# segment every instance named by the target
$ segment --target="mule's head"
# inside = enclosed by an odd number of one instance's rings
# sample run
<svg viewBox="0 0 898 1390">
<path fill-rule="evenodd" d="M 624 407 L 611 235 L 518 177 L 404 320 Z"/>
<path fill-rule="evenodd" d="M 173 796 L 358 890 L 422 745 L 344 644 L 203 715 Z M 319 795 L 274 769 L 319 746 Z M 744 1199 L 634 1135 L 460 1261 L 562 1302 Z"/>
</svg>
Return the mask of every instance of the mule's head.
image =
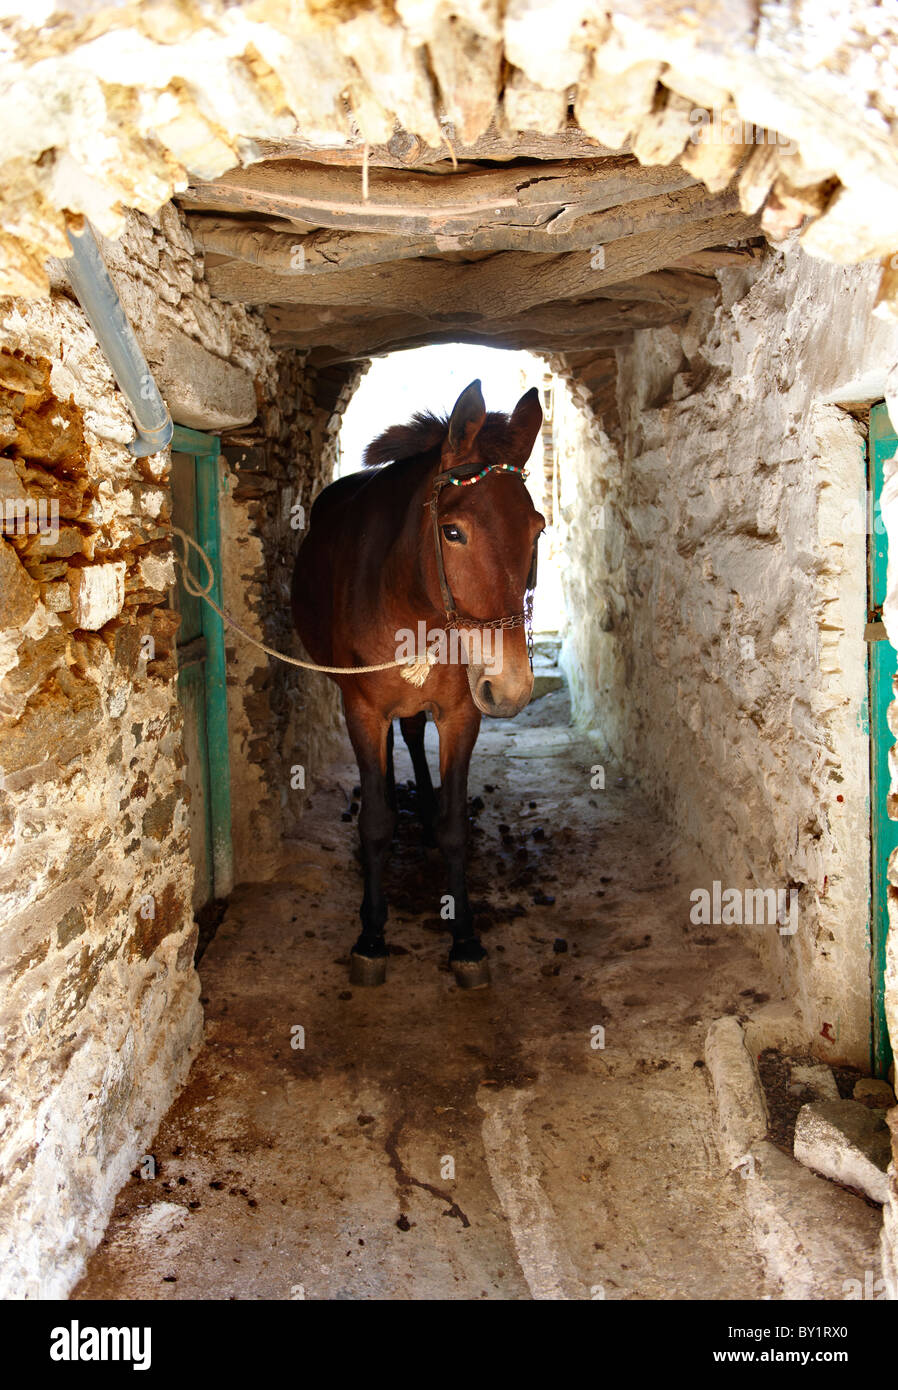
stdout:
<svg viewBox="0 0 898 1390">
<path fill-rule="evenodd" d="M 522 614 L 537 539 L 546 520 L 535 508 L 519 471 L 500 471 L 501 464 L 521 471 L 528 460 L 543 419 L 537 388 L 530 389 L 520 400 L 511 415 L 487 413 L 478 379 L 463 390 L 453 409 L 441 454 L 440 475 L 464 475 L 465 481 L 485 467 L 495 469 L 467 485 L 448 484 L 439 489 L 437 518 L 445 576 L 460 618 L 467 657 L 466 674 L 475 704 L 486 715 L 503 718 L 515 715 L 529 702 L 533 683 L 524 624 L 505 628 L 464 628 L 464 618 L 486 622 Z"/>
</svg>

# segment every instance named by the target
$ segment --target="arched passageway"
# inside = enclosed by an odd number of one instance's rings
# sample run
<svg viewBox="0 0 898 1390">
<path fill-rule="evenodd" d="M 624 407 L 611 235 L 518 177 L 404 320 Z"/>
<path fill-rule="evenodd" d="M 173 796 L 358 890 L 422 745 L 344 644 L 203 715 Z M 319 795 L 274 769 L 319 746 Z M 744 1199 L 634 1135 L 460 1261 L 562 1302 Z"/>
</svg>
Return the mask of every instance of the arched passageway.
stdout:
<svg viewBox="0 0 898 1390">
<path fill-rule="evenodd" d="M 211 5 L 46 25 L 37 39 L 26 16 L 7 25 L 0 271 L 0 502 L 0 831 L 10 1093 L 0 1196 L 3 1292 L 19 1298 L 68 1294 L 116 1213 L 80 1294 L 422 1296 L 837 1297 L 875 1263 L 894 1277 L 894 1174 L 885 1175 L 895 966 L 889 933 L 893 596 L 885 539 L 894 535 L 896 113 L 885 12 L 873 5 L 821 29 L 801 6 L 678 14 L 665 5 L 599 16 L 583 5 L 438 6 L 260 7 Z M 565 608 L 558 689 L 483 735 L 472 784 L 473 873 L 497 971 L 492 996 L 461 997 L 440 965 L 439 874 L 405 816 L 391 878 L 396 915 L 390 984 L 367 996 L 347 987 L 344 959 L 358 900 L 352 774 L 333 688 L 246 643 L 299 653 L 289 614 L 290 569 L 314 499 L 334 474 L 343 415 L 371 360 L 453 343 L 536 354 L 555 378 L 550 492 Z M 65 259 L 89 217 L 115 286 L 177 431 L 158 453 L 134 453 L 131 410 L 73 290 Z M 245 632 L 226 631 L 177 589 L 172 527 L 205 539 L 224 607 Z M 877 1154 L 871 1168 L 827 1141 L 849 1111 Z"/>
<path fill-rule="evenodd" d="M 611 624 L 595 624 L 597 594 L 613 605 L 622 562 L 614 515 L 631 509 L 609 440 L 600 438 L 563 381 L 554 376 L 553 432 L 531 459 L 531 471 L 552 494 L 562 560 L 564 676 L 514 721 L 484 721 L 470 783 L 471 873 L 478 927 L 494 961 L 493 988 L 473 998 L 458 992 L 447 966 L 441 857 L 421 842 L 411 761 L 397 740 L 400 818 L 388 876 L 390 958 L 387 987 L 371 992 L 349 984 L 347 965 L 362 882 L 357 853 L 358 778 L 345 735 L 309 779 L 309 804 L 266 879 L 241 883 L 201 963 L 207 1030 L 205 1050 L 155 1144 L 160 1201 L 148 1210 L 140 1187 L 127 1188 L 76 1298 L 162 1296 L 321 1298 L 537 1297 L 680 1298 L 842 1295 L 846 1268 L 875 1259 L 880 1223 L 863 1200 L 775 1162 L 792 1138 L 799 1104 L 830 1099 L 829 1084 L 849 1097 L 862 1068 L 843 1052 L 837 1083 L 813 1053 L 787 989 L 802 960 L 777 958 L 768 938 L 789 944 L 790 915 L 742 924 L 695 912 L 695 892 L 711 888 L 719 846 L 689 836 L 673 801 L 666 817 L 639 786 L 663 781 L 645 754 L 629 763 L 608 750 L 630 732 L 615 662 L 625 656 L 618 609 Z M 474 367 L 467 357 L 442 380 L 443 349 L 416 368 L 417 349 L 386 358 L 363 377 L 342 416 L 335 471 L 351 471 L 370 435 L 413 411 L 427 380 L 437 409 L 450 403 Z M 747 1103 L 722 1020 L 745 1027 L 752 1049 L 762 1054 L 776 1141 L 764 1140 L 765 1192 L 757 1207 L 745 1201 L 744 1153 L 733 1153 L 727 1108 Z M 764 1221 L 787 1204 L 801 1211 L 801 1249 L 784 1226 L 777 1233 L 775 1262 L 762 1256 Z M 634 651 L 626 656 L 626 700 L 641 711 L 656 695 Z M 527 378 L 514 380 L 521 363 L 502 363 L 494 370 L 511 406 Z M 393 376 L 418 394 L 389 403 Z M 205 1220 L 186 1224 L 178 1192 Z M 664 618 L 663 586 L 655 583 L 650 600 Z M 635 630 L 641 618 L 633 594 L 627 619 Z M 665 371 L 680 364 L 668 344 Z M 426 743 L 436 769 L 435 728 Z M 596 631 L 617 648 L 603 653 Z"/>
</svg>

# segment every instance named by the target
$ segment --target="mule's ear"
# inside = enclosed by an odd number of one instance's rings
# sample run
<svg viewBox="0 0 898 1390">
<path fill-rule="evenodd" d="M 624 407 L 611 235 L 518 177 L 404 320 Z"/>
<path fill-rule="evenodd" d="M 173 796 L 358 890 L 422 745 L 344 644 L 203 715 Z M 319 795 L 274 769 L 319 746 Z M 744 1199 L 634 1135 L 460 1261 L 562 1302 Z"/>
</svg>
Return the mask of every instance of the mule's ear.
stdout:
<svg viewBox="0 0 898 1390">
<path fill-rule="evenodd" d="M 479 379 L 474 379 L 458 397 L 450 416 L 448 434 L 448 449 L 456 457 L 463 456 L 469 452 L 486 416 L 486 409 Z"/>
<path fill-rule="evenodd" d="M 510 428 L 514 437 L 514 448 L 525 463 L 529 458 L 543 421 L 543 413 L 540 402 L 540 395 L 537 387 L 533 387 L 523 395 L 517 404 L 510 418 Z"/>
</svg>

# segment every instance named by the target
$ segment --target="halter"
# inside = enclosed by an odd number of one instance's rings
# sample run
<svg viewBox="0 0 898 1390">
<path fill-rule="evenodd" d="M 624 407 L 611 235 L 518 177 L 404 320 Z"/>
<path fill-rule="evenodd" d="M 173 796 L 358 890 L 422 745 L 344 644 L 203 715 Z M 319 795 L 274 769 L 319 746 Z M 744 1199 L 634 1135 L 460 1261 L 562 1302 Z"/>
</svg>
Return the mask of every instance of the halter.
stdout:
<svg viewBox="0 0 898 1390">
<path fill-rule="evenodd" d="M 475 463 L 437 474 L 428 503 L 431 513 L 437 569 L 447 628 L 510 629 L 522 626 L 526 628 L 529 660 L 532 668 L 533 652 L 532 622 L 533 598 L 537 577 L 537 537 L 534 541 L 533 556 L 525 587 L 524 607 L 519 613 L 491 620 L 483 620 L 462 617 L 457 610 L 445 571 L 438 514 L 439 496 L 442 488 L 450 484 L 460 487 L 471 486 L 493 471 L 517 472 L 524 480 L 528 475 L 524 468 L 509 464 L 495 464 L 481 467 Z"/>
</svg>

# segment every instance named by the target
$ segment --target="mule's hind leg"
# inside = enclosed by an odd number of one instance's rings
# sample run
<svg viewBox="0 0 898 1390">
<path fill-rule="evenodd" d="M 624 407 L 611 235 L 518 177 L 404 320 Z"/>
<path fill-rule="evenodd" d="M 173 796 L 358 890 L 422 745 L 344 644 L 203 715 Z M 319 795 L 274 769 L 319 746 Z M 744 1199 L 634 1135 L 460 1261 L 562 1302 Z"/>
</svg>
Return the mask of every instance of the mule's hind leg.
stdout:
<svg viewBox="0 0 898 1390">
<path fill-rule="evenodd" d="M 426 756 L 424 741 L 427 715 L 422 711 L 415 716 L 400 718 L 400 728 L 410 754 L 414 770 L 417 798 L 417 811 L 423 830 L 424 845 L 436 846 L 435 824 L 437 801 Z"/>
<path fill-rule="evenodd" d="M 438 842 L 447 862 L 452 918 L 453 943 L 449 955 L 449 961 L 458 984 L 461 988 L 477 988 L 490 984 L 489 965 L 486 952 L 474 930 L 473 915 L 467 893 L 466 862 L 468 824 L 467 809 L 467 782 L 470 759 L 479 729 L 480 715 L 472 705 L 449 715 L 445 721 L 439 721 L 441 783 L 437 829 Z"/>
<path fill-rule="evenodd" d="M 360 910 L 362 930 L 351 952 L 351 982 L 358 985 L 382 984 L 386 977 L 387 949 L 384 932 L 388 911 L 383 889 L 383 871 L 390 848 L 395 822 L 395 810 L 390 806 L 387 771 L 389 723 L 368 707 L 360 703 L 353 706 L 346 702 L 346 722 L 358 763 L 361 787 L 361 805 L 358 819 L 364 880 L 364 895 Z"/>
</svg>

